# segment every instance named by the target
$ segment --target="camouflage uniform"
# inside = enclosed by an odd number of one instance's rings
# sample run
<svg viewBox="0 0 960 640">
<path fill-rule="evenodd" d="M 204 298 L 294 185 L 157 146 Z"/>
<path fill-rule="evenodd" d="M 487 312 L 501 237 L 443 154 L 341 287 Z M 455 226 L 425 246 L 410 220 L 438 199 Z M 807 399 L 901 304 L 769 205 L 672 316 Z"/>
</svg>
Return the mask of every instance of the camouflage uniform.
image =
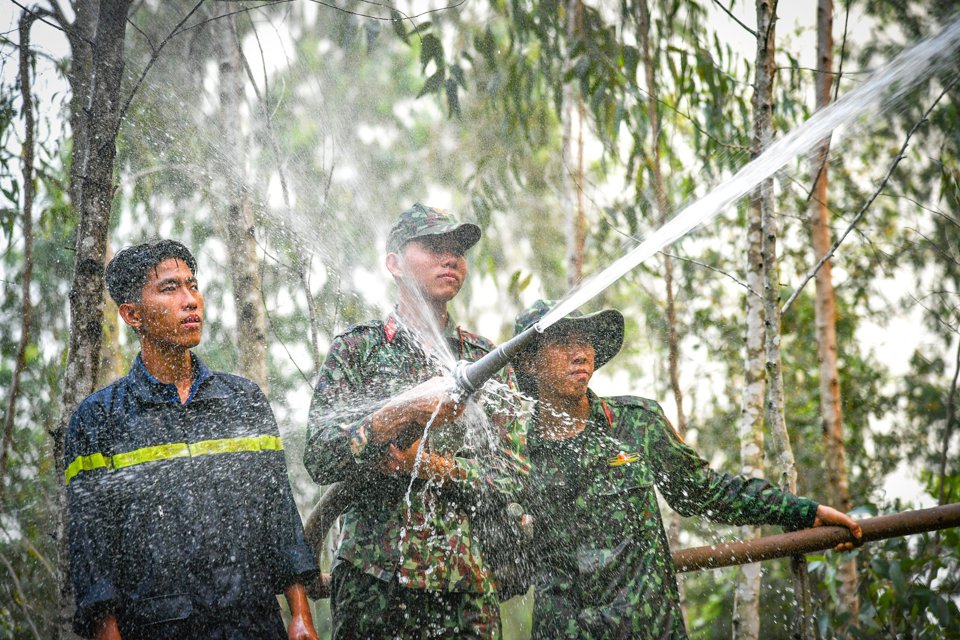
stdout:
<svg viewBox="0 0 960 640">
<path fill-rule="evenodd" d="M 352 637 L 499 637 L 499 612 L 493 576 L 482 554 L 470 513 L 501 509 L 510 498 L 518 494 L 528 469 L 524 456 L 522 425 L 516 420 L 494 419 L 500 438 L 499 454 L 482 463 L 468 450 L 459 450 L 454 460 L 467 479 L 438 486 L 415 480 L 408 509 L 404 500 L 410 477 L 383 475 L 375 469 L 386 448 L 369 443 L 370 416 L 385 400 L 443 372 L 437 362 L 425 355 L 416 338 L 393 313 L 387 319 L 354 326 L 334 340 L 320 374 L 310 415 L 304 465 L 319 484 L 350 481 L 357 498 L 343 516 L 341 535 L 333 567 L 335 585 L 332 600 L 335 636 Z M 494 348 L 491 342 L 462 329 L 450 321 L 443 333 L 455 357 L 473 361 Z M 353 579 L 364 573 L 375 580 Z M 432 628 L 423 621 L 433 618 Z"/>
<path fill-rule="evenodd" d="M 656 498 L 655 485 L 673 509 L 685 516 L 703 515 L 714 521 L 735 524 L 775 524 L 792 529 L 812 526 L 818 504 L 781 491 L 766 481 L 717 473 L 677 436 L 655 401 L 637 397 L 600 398 L 589 391 L 590 419 L 583 432 L 565 440 L 546 440 L 529 431 L 530 481 L 532 495 L 524 502 L 534 515 L 537 534 L 531 556 L 536 592 L 533 620 L 533 638 L 685 638 L 674 569 Z"/>
</svg>

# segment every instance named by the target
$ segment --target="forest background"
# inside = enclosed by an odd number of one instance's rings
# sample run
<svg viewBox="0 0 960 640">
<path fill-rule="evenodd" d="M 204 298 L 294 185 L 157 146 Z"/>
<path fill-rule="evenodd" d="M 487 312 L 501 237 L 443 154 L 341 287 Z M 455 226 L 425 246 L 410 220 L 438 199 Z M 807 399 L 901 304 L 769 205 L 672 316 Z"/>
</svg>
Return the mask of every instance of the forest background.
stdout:
<svg viewBox="0 0 960 640">
<path fill-rule="evenodd" d="M 514 314 L 538 297 L 556 298 L 627 251 L 686 203 L 703 195 L 819 107 L 855 88 L 899 51 L 945 26 L 960 6 L 957 2 L 768 2 L 625 0 L 620 2 L 464 0 L 456 3 L 137 1 L 41 2 L 33 7 L 9 0 L 0 9 L 0 385 L 4 419 L 0 484 L 0 637 L 68 637 L 70 595 L 63 571 L 62 425 L 80 398 L 124 374 L 137 348 L 102 288 L 102 266 L 116 248 L 156 237 L 174 237 L 194 249 L 208 313 L 201 355 L 213 368 L 244 374 L 264 386 L 280 421 L 294 492 L 305 515 L 321 493 L 302 469 L 301 457 L 311 383 L 330 339 L 350 324 L 387 313 L 393 285 L 381 264 L 386 231 L 398 212 L 419 200 L 478 222 L 485 236 L 470 256 L 471 277 L 452 307 L 459 322 L 497 341 L 511 336 Z M 842 138 L 794 160 L 762 189 L 624 277 L 588 306 L 620 308 L 628 320 L 625 349 L 593 384 L 600 394 L 630 393 L 658 399 L 684 438 L 718 469 L 767 477 L 862 516 L 958 500 L 956 381 L 960 370 L 960 115 L 955 56 L 876 117 L 851 121 Z M 952 530 L 871 544 L 851 554 L 808 556 L 806 604 L 789 561 L 683 575 L 686 620 L 692 637 L 960 637 L 960 534 Z M 674 549 L 761 533 L 692 520 L 668 519 Z M 528 637 L 530 596 L 512 599 L 504 608 L 506 637 Z M 319 601 L 314 616 L 322 636 L 330 634 L 327 603 Z M 828 268 L 814 269 L 819 257 L 842 236 Z"/>
</svg>

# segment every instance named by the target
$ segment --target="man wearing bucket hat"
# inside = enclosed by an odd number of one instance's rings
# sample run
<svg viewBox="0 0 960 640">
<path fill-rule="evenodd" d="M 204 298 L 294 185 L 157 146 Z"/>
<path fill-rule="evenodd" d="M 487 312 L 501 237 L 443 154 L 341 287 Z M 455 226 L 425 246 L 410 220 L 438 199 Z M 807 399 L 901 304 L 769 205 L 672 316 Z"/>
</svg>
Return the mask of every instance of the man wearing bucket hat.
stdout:
<svg viewBox="0 0 960 640">
<path fill-rule="evenodd" d="M 683 515 L 703 515 L 712 520 L 731 524 L 774 524 L 793 529 L 829 524 L 846 526 L 859 538 L 861 529 L 851 518 L 829 507 L 783 492 L 764 480 L 717 473 L 677 436 L 656 401 L 633 396 L 600 398 L 587 387 L 594 371 L 615 356 L 623 344 L 624 319 L 616 309 L 586 315 L 576 311 L 550 327 L 514 359 L 520 390 L 538 400 L 529 434 L 528 449 L 532 468 L 529 481 L 531 495 L 523 502 L 533 514 L 536 531 L 526 564 L 536 589 L 533 619 L 533 638 L 686 638 L 673 565 L 653 487 L 658 488 L 671 507 Z M 540 300 L 517 317 L 516 334 L 543 319 L 551 305 Z"/>
<path fill-rule="evenodd" d="M 480 239 L 479 226 L 458 222 L 448 213 L 418 203 L 403 212 L 388 234 L 386 265 L 398 284 L 399 299 L 395 310 L 384 320 L 355 325 L 334 340 L 321 370 L 312 403 L 304 462 L 318 484 L 348 481 L 355 498 L 344 514 L 341 535 L 332 568 L 331 603 L 334 638 L 428 637 L 495 638 L 500 636 L 499 604 L 490 564 L 480 548 L 474 516 L 489 503 L 518 494 L 527 469 L 521 423 L 493 413 L 499 440 L 492 455 L 480 461 L 477 452 L 458 443 L 443 449 L 438 444 L 466 408 L 452 400 L 438 360 L 476 360 L 494 348 L 490 342 L 457 326 L 446 307 L 459 292 L 468 271 L 464 253 Z M 431 431 L 419 463 L 414 462 L 428 423 Z"/>
</svg>

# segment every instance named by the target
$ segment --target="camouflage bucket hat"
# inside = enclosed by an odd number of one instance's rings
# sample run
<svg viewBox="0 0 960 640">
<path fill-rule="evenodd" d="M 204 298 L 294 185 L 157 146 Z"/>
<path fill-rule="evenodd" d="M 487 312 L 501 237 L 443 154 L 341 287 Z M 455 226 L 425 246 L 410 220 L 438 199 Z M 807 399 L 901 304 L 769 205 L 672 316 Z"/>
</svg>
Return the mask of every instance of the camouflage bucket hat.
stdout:
<svg viewBox="0 0 960 640">
<path fill-rule="evenodd" d="M 415 238 L 432 235 L 455 234 L 464 252 L 477 243 L 481 236 L 481 230 L 477 225 L 470 223 L 460 223 L 453 216 L 446 212 L 420 203 L 416 203 L 401 213 L 398 220 L 389 232 L 386 247 L 388 253 L 399 251 L 406 242 Z"/>
<path fill-rule="evenodd" d="M 618 310 L 608 309 L 590 314 L 584 314 L 577 309 L 552 325 L 544 332 L 544 336 L 564 332 L 576 331 L 586 336 L 595 349 L 594 370 L 598 369 L 611 360 L 622 348 L 624 336 L 624 317 Z M 555 304 L 555 301 L 538 300 L 530 307 L 519 314 L 516 318 L 514 335 L 518 335 L 541 320 Z M 532 378 L 519 367 L 515 357 L 514 362 L 519 387 L 523 393 L 530 394 L 535 392 L 536 386 Z M 524 352 L 538 347 L 543 336 L 529 343 Z"/>
</svg>

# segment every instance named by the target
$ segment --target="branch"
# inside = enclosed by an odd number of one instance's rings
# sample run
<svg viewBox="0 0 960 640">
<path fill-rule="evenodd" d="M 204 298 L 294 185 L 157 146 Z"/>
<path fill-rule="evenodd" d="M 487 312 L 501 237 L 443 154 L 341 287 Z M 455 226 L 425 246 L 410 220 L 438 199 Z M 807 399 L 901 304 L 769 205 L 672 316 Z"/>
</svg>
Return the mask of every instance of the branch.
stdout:
<svg viewBox="0 0 960 640">
<path fill-rule="evenodd" d="M 181 33 L 204 25 L 213 21 L 235 15 L 273 6 L 280 4 L 287 4 L 294 0 L 269 0 L 261 4 L 237 10 L 232 12 L 220 14 L 200 21 L 182 29 Z"/>
<path fill-rule="evenodd" d="M 188 12 L 152 53 L 150 58 L 143 71 L 131 90 L 125 102 L 118 115 L 115 134 L 118 132 L 127 111 L 137 91 L 152 67 L 157 61 L 162 50 L 171 39 L 182 32 L 180 28 L 200 7 L 205 0 L 198 0 L 197 4 Z"/>
<path fill-rule="evenodd" d="M 4 420 L 2 445 L 0 443 L 0 513 L 4 505 L 6 472 L 13 439 L 13 432 L 17 401 L 20 394 L 20 380 L 26 365 L 26 350 L 29 345 L 32 310 L 30 291 L 32 280 L 32 213 L 34 198 L 34 181 L 33 172 L 35 124 L 33 110 L 30 70 L 30 30 L 33 23 L 40 16 L 25 10 L 19 21 L 19 79 L 25 132 L 22 153 L 23 195 L 23 270 L 21 276 L 21 286 L 22 292 L 20 318 L 20 334 Z"/>
<path fill-rule="evenodd" d="M 884 188 L 898 165 L 905 156 L 905 152 L 910 140 L 919 127 L 926 122 L 929 115 L 944 96 L 959 82 L 955 79 L 939 95 L 925 112 L 921 118 L 909 131 L 897 155 L 891 164 L 882 180 L 867 201 L 861 208 L 841 236 L 833 244 L 828 252 L 824 254 L 814 267 L 805 277 L 781 308 L 781 314 L 786 312 L 808 282 L 814 277 L 820 269 L 834 254 L 836 250 L 857 224 Z"/>
<path fill-rule="evenodd" d="M 42 640 L 27 608 L 27 604 L 29 600 L 24 594 L 21 583 L 12 565 L 4 555 L 0 553 L 0 560 L 8 570 L 21 603 L 21 609 L 24 614 L 36 640 Z"/>
<path fill-rule="evenodd" d="M 69 35 L 67 29 L 44 18 L 48 17 L 56 19 L 56 16 L 50 11 L 36 7 L 32 8 L 27 7 L 16 0 L 10 0 L 13 4 L 22 9 L 24 13 L 29 14 L 34 19 L 38 19 L 48 25 Z"/>
<path fill-rule="evenodd" d="M 757 32 L 748 26 L 740 20 L 727 8 L 718 0 L 713 0 L 714 4 L 718 7 L 740 26 L 753 36 L 756 40 L 759 36 Z"/>
<path fill-rule="evenodd" d="M 152 54 L 156 54 L 157 50 L 151 38 L 131 19 L 127 16 L 126 22 L 132 26 L 146 41 L 150 48 Z"/>
<path fill-rule="evenodd" d="M 960 229 L 960 224 L 950 216 L 942 211 L 931 207 L 929 207 L 910 197 L 902 194 L 891 193 L 887 193 L 882 195 L 889 198 L 906 200 L 918 208 L 943 218 L 944 220 Z"/>
</svg>

